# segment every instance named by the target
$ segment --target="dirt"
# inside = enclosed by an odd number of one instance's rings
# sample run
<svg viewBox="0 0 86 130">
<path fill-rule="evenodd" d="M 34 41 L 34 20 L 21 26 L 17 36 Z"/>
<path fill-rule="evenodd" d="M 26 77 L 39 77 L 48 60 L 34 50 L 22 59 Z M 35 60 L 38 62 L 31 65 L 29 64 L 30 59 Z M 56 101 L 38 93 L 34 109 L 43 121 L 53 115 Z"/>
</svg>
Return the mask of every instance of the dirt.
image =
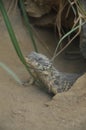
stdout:
<svg viewBox="0 0 86 130">
<path fill-rule="evenodd" d="M 29 85 L 26 87 L 18 83 L 4 70 L 0 67 L 0 130 L 32 130 L 64 130 L 85 130 L 86 128 L 86 79 L 86 75 L 85 75 L 78 80 L 77 81 L 74 85 L 71 90 L 65 93 L 58 94 L 54 97 L 51 96 L 46 92 L 41 89 L 41 86 L 39 89 L 38 87 Z M 15 52 L 11 42 L 4 23 L 2 19 L 0 22 L 0 62 L 2 62 L 13 70 L 17 75 L 20 79 L 21 81 L 25 81 L 26 80 L 30 77 L 24 66 L 22 64 L 18 58 Z M 22 50 L 24 54 L 24 56 L 31 52 L 33 50 L 32 48 L 31 41 L 23 22 L 19 11 L 17 8 L 17 14 L 16 12 L 10 15 L 10 18 Z M 82 59 L 75 61 L 71 61 L 65 60 L 63 55 L 61 55 L 55 60 L 55 65 L 59 70 L 69 72 L 81 72 L 85 71 L 85 68 L 86 64 L 83 59 Z M 40 52 L 50 57 L 52 56 L 55 46 L 50 43 L 53 43 L 53 37 L 50 35 L 53 33 L 48 31 L 37 29 L 37 32 L 41 34 L 39 36 L 42 41 L 42 37 L 45 40 L 43 45 L 39 39 L 35 37 Z M 44 45 L 47 41 L 47 45 L 51 44 L 47 50 Z M 51 48 L 52 48 L 51 51 L 47 51 Z"/>
</svg>

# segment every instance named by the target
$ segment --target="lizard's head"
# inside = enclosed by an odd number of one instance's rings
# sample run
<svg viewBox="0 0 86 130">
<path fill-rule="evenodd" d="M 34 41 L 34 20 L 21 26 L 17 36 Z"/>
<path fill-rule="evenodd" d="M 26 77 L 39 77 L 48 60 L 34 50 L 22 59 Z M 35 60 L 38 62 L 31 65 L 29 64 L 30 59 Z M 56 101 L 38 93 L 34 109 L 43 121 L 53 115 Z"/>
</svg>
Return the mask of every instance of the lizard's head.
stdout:
<svg viewBox="0 0 86 130">
<path fill-rule="evenodd" d="M 32 53 L 30 54 L 25 58 L 28 65 L 34 68 L 39 69 L 48 69 L 51 65 L 52 67 L 52 64 L 48 58 L 44 55 L 39 53 L 34 52 L 30 52 Z"/>
</svg>

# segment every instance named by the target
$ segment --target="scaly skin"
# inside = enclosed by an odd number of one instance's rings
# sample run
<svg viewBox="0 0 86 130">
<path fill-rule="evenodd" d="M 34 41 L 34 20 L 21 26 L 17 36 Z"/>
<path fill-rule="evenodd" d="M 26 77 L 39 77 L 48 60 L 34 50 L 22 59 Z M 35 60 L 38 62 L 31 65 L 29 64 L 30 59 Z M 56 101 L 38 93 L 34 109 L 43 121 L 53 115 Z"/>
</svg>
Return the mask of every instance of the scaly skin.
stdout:
<svg viewBox="0 0 86 130">
<path fill-rule="evenodd" d="M 35 80 L 36 78 L 39 82 L 40 80 L 42 84 L 47 88 L 50 93 L 57 94 L 59 92 L 68 91 L 66 90 L 70 89 L 73 84 L 77 79 L 77 78 L 81 76 L 78 74 L 71 74 L 59 72 L 59 71 L 55 69 L 55 68 L 47 57 L 41 54 L 34 52 L 33 51 L 30 55 L 29 54 L 27 58 L 26 56 L 26 61 L 31 68 L 31 70 L 32 70 L 35 77 Z"/>
</svg>

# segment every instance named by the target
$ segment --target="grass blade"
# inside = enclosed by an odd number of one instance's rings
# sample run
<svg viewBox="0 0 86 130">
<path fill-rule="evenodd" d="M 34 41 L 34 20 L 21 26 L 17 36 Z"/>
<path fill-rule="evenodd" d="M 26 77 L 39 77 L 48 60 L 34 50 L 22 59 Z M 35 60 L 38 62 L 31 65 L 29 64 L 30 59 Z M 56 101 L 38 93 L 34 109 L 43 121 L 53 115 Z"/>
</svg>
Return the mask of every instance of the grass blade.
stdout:
<svg viewBox="0 0 86 130">
<path fill-rule="evenodd" d="M 32 41 L 33 46 L 35 51 L 38 52 L 37 46 L 36 45 L 35 40 L 33 36 L 32 30 L 30 24 L 29 19 L 26 12 L 23 0 L 19 0 L 20 7 L 24 18 L 25 23 L 27 27 L 30 37 Z"/>
<path fill-rule="evenodd" d="M 6 25 L 9 35 L 13 45 L 18 56 L 21 61 L 29 72 L 31 76 L 33 76 L 30 70 L 28 65 L 27 65 L 23 55 L 20 48 L 17 40 L 14 32 L 11 24 L 6 11 L 2 0 L 0 0 L 0 9 L 4 19 L 4 21 Z"/>
</svg>

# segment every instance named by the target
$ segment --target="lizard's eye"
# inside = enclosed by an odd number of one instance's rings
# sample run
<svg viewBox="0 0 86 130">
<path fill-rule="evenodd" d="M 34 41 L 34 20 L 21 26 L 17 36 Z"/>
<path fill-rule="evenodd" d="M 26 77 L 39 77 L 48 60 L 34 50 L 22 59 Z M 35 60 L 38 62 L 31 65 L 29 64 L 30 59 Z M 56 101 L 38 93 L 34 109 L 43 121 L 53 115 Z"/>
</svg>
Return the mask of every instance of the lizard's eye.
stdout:
<svg viewBox="0 0 86 130">
<path fill-rule="evenodd" d="M 42 60 L 41 56 L 39 59 L 40 60 Z"/>
</svg>

